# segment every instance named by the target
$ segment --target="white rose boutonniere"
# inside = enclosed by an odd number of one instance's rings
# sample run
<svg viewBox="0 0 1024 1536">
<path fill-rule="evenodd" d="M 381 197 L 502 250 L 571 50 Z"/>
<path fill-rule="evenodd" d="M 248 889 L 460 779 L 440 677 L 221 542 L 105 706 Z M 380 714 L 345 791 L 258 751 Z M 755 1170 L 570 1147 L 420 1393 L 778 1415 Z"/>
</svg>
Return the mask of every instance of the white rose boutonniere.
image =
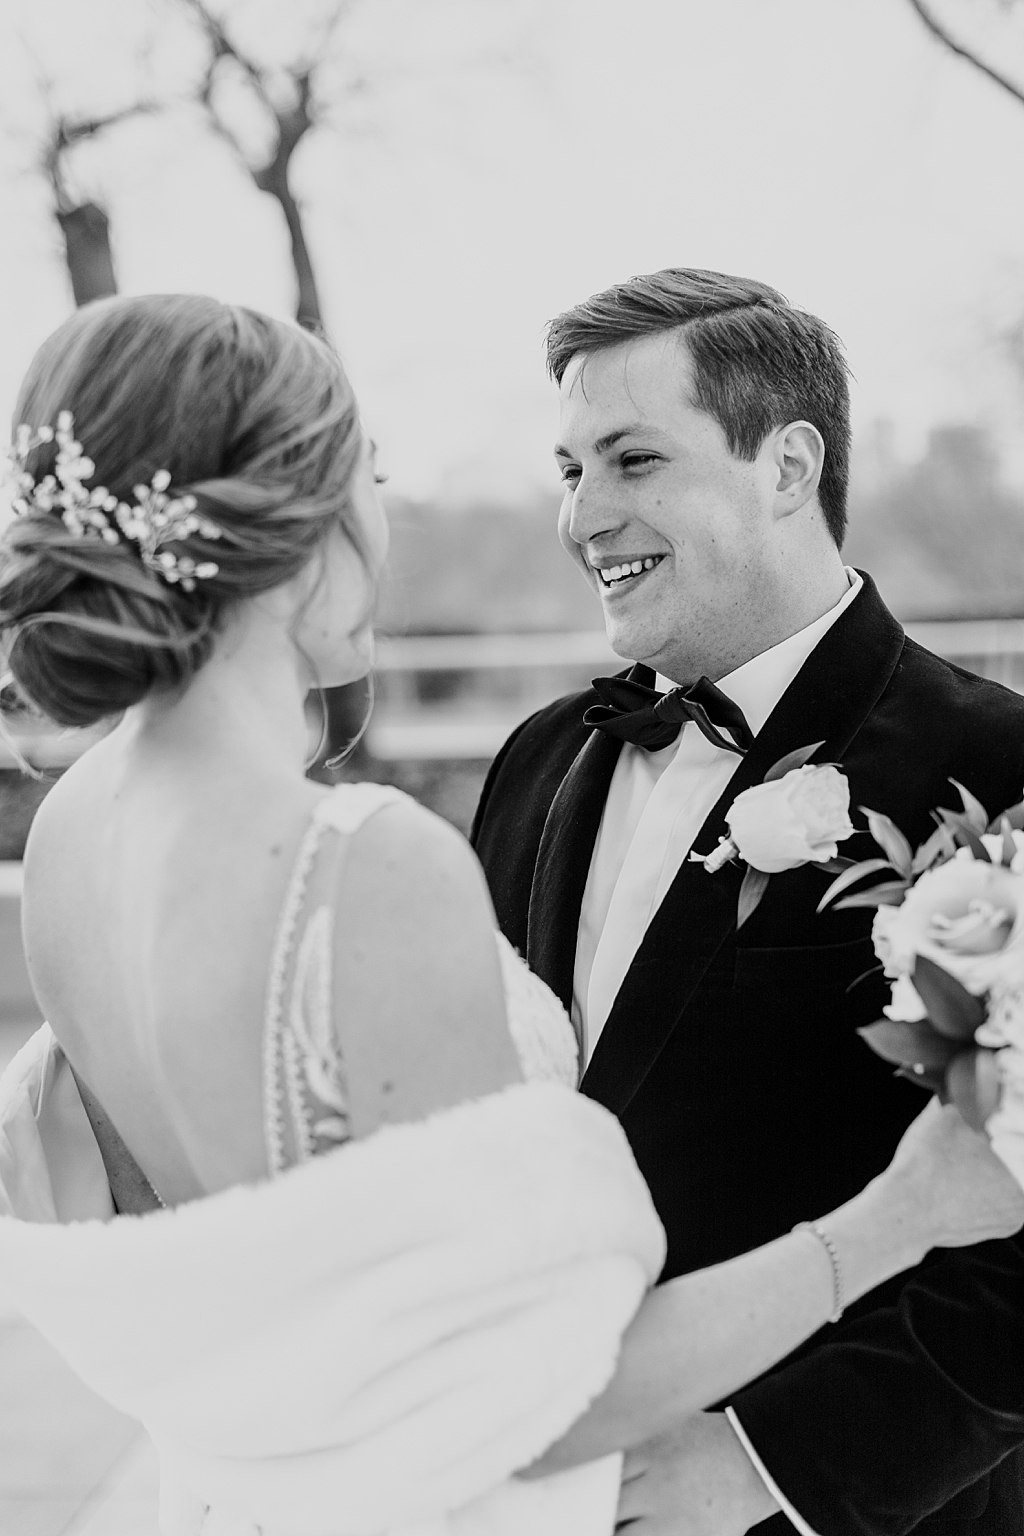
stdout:
<svg viewBox="0 0 1024 1536">
<path fill-rule="evenodd" d="M 953 1102 L 970 1125 L 988 1131 L 994 1150 L 1024 1187 L 1024 802 L 990 823 L 984 807 L 961 785 L 951 780 L 961 795 L 963 812 L 938 809 L 936 831 L 915 851 L 889 818 L 867 811 L 869 827 L 885 856 L 850 866 L 834 881 L 818 907 L 876 907 L 872 933 L 875 950 L 892 985 L 886 1017 L 860 1031 L 872 1050 L 899 1067 L 899 1074 Z M 870 874 L 882 876 L 880 883 L 864 889 L 860 883 Z"/>
<path fill-rule="evenodd" d="M 834 764 L 810 765 L 806 761 L 823 743 L 818 742 L 787 755 L 770 769 L 763 782 L 740 793 L 725 816 L 729 834 L 710 855 L 690 855 L 711 874 L 733 859 L 740 859 L 748 866 L 739 897 L 737 927 L 742 926 L 759 904 L 771 875 L 812 863 L 830 871 L 851 867 L 852 860 L 837 861 L 838 843 L 853 835 L 848 781 Z"/>
<path fill-rule="evenodd" d="M 848 780 L 833 764 L 792 768 L 781 778 L 754 786 L 739 795 L 727 815 L 730 837 L 741 859 L 767 875 L 798 867 L 808 862 L 821 863 L 837 857 L 838 843 L 852 835 L 854 829 L 849 816 L 850 796 Z"/>
</svg>

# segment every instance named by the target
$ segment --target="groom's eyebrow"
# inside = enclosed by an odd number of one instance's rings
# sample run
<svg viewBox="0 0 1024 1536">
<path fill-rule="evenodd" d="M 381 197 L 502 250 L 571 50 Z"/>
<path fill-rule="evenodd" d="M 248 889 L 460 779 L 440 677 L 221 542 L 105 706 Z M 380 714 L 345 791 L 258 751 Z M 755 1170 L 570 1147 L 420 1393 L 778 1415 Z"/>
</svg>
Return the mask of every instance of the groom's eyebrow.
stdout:
<svg viewBox="0 0 1024 1536">
<path fill-rule="evenodd" d="M 623 438 L 645 432 L 649 433 L 651 429 L 642 423 L 635 423 L 604 435 L 595 440 L 592 446 L 594 452 L 601 454 Z M 572 459 L 573 455 L 569 449 L 559 444 L 555 444 L 554 455 Z"/>
</svg>

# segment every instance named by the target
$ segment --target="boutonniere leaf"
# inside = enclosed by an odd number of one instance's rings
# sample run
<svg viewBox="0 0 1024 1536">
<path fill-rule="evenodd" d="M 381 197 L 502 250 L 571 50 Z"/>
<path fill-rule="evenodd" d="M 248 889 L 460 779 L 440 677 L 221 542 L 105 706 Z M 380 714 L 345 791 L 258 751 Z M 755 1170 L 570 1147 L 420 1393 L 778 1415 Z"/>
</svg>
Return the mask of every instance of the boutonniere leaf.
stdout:
<svg viewBox="0 0 1024 1536">
<path fill-rule="evenodd" d="M 787 773 L 804 767 L 816 751 L 825 744 L 823 740 L 797 749 L 785 755 L 774 764 L 764 776 L 763 783 L 769 783 L 781 780 Z"/>
<path fill-rule="evenodd" d="M 764 895 L 770 878 L 769 873 L 748 865 L 740 889 L 737 907 L 737 929 L 741 928 L 756 909 Z"/>
</svg>

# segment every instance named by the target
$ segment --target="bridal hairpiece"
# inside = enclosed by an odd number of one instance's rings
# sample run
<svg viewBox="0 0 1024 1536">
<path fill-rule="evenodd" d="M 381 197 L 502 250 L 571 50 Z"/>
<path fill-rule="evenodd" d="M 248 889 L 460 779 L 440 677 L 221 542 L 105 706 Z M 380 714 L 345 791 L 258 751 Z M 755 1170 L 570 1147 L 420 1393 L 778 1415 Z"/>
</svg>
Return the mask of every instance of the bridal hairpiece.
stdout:
<svg viewBox="0 0 1024 1536">
<path fill-rule="evenodd" d="M 179 585 L 186 593 L 194 590 L 197 581 L 218 575 L 219 565 L 210 561 L 197 562 L 188 555 L 176 555 L 162 546 L 186 540 L 195 533 L 211 540 L 222 538 L 222 528 L 199 514 L 194 496 L 169 496 L 170 473 L 162 468 L 153 475 L 150 486 L 134 486 L 134 504 L 120 501 L 102 485 L 87 491 L 82 482 L 93 478 L 96 467 L 75 438 L 73 414 L 66 410 L 59 413 L 56 428 L 44 426 L 35 431 L 23 424 L 17 427 L 13 449 L 3 457 L 14 492 L 11 505 L 16 515 L 58 512 L 65 527 L 75 537 L 99 539 L 108 544 L 127 542 L 138 548 L 143 564 L 170 585 Z M 27 457 L 35 448 L 54 441 L 58 444 L 54 472 L 37 482 L 26 466 Z"/>
</svg>

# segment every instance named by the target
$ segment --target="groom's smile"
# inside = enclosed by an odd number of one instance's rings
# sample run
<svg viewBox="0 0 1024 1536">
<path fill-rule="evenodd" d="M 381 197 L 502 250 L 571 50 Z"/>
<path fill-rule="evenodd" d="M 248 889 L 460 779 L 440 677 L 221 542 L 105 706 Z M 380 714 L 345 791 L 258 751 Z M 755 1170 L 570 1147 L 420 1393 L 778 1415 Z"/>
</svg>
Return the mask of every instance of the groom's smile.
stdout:
<svg viewBox="0 0 1024 1536">
<path fill-rule="evenodd" d="M 661 554 L 655 555 L 627 555 L 614 558 L 595 559 L 589 563 L 598 576 L 601 589 L 605 591 L 619 590 L 628 585 L 635 585 L 638 578 L 655 568 L 665 557 Z"/>
</svg>

